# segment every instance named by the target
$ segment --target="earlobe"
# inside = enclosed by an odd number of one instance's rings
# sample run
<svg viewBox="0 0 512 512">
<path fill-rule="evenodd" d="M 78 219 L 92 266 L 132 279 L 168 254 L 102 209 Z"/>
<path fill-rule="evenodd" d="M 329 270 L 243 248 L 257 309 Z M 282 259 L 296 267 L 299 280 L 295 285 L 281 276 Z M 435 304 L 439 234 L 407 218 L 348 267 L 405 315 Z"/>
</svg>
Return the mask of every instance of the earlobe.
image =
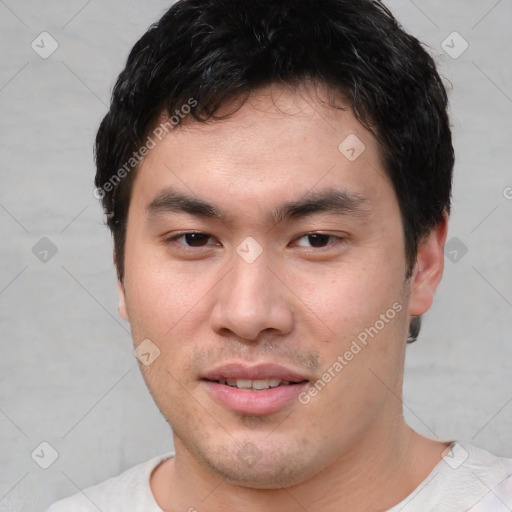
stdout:
<svg viewBox="0 0 512 512">
<path fill-rule="evenodd" d="M 118 312 L 121 317 L 127 321 L 129 321 L 129 319 L 126 306 L 126 300 L 125 293 L 124 284 L 119 278 L 118 281 L 118 291 L 119 299 Z"/>
<path fill-rule="evenodd" d="M 419 243 L 417 258 L 416 264 L 411 279 L 411 291 L 409 305 L 409 314 L 412 316 L 419 316 L 425 313 L 431 306 L 433 302 L 435 292 L 441 280 L 444 267 L 444 245 L 446 240 L 448 224 L 448 217 L 445 213 L 442 219 L 430 233 L 428 237 Z"/>
</svg>

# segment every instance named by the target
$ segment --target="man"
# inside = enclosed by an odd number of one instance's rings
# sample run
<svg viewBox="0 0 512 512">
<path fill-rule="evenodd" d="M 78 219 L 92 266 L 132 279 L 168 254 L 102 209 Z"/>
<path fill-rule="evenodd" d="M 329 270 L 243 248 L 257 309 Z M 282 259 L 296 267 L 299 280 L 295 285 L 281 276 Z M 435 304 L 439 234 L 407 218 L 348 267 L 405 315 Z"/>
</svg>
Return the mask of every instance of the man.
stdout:
<svg viewBox="0 0 512 512">
<path fill-rule="evenodd" d="M 120 314 L 130 322 L 141 370 L 153 398 L 174 431 L 175 454 L 157 457 L 93 488 L 51 506 L 50 511 L 304 511 L 418 511 L 509 510 L 512 505 L 512 460 L 499 458 L 470 445 L 425 438 L 408 427 L 402 416 L 401 393 L 406 343 L 418 335 L 421 316 L 429 309 L 442 274 L 454 159 L 447 113 L 447 97 L 433 62 L 417 40 L 403 32 L 387 9 L 377 1 L 333 0 L 181 0 L 136 43 L 114 89 L 111 106 L 98 131 L 96 193 L 102 200 L 113 237 L 120 296 Z"/>
</svg>

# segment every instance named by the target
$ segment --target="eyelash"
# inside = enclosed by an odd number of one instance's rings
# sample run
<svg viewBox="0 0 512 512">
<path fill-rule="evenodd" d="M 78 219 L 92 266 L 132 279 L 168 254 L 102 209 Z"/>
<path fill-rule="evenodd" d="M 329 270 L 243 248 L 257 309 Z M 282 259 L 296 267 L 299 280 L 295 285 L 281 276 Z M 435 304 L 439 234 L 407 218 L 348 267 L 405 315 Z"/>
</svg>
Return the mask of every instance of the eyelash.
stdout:
<svg viewBox="0 0 512 512">
<path fill-rule="evenodd" d="M 179 239 L 187 235 L 197 234 L 206 236 L 210 239 L 213 239 L 212 235 L 198 231 L 186 231 L 171 236 L 165 239 L 165 243 L 174 243 L 180 245 L 184 250 L 191 251 L 195 249 L 202 249 L 215 244 L 208 244 L 200 246 L 192 246 L 184 244 L 178 242 Z M 324 236 L 335 240 L 335 242 L 322 247 L 306 246 L 299 246 L 308 249 L 316 249 L 317 251 L 329 249 L 331 247 L 340 243 L 345 243 L 347 238 L 318 232 L 308 232 L 302 234 L 294 239 L 293 241 L 301 240 L 301 238 L 313 236 Z"/>
</svg>

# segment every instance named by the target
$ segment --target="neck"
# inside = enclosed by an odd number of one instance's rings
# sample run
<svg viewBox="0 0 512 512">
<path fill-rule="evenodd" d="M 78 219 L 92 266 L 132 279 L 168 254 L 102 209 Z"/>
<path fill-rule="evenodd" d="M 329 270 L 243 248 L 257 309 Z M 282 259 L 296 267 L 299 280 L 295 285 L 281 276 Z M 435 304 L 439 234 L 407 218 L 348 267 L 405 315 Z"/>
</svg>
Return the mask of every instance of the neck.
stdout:
<svg viewBox="0 0 512 512">
<path fill-rule="evenodd" d="M 176 456 L 157 468 L 151 478 L 151 487 L 156 500 L 162 509 L 169 512 L 181 510 L 218 512 L 235 509 L 241 512 L 263 512 L 285 510 L 292 512 L 302 512 L 306 510 L 365 512 L 388 509 L 408 496 L 428 475 L 439 461 L 447 444 L 427 439 L 411 430 L 401 416 L 386 428 L 380 423 L 374 427 L 375 433 L 368 433 L 332 464 L 311 478 L 287 488 L 270 490 L 249 488 L 235 482 L 228 482 L 199 463 L 179 440 L 175 437 Z"/>
</svg>

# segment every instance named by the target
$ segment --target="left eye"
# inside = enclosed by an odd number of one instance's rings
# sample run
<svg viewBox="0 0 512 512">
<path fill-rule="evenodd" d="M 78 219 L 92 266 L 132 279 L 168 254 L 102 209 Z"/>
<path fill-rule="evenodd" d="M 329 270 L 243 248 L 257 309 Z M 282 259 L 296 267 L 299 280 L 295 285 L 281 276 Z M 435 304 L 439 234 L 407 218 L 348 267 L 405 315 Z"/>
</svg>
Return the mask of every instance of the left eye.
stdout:
<svg viewBox="0 0 512 512">
<path fill-rule="evenodd" d="M 324 247 L 331 244 L 341 239 L 335 236 L 325 234 L 315 233 L 311 233 L 309 234 L 305 234 L 301 236 L 296 239 L 296 245 L 304 247 L 317 247 L 315 248 Z"/>
<path fill-rule="evenodd" d="M 211 236 L 205 233 L 197 232 L 189 232 L 177 235 L 171 238 L 171 241 L 175 241 L 183 245 L 190 247 L 202 247 L 208 245 L 208 240 L 212 238 Z"/>
</svg>

